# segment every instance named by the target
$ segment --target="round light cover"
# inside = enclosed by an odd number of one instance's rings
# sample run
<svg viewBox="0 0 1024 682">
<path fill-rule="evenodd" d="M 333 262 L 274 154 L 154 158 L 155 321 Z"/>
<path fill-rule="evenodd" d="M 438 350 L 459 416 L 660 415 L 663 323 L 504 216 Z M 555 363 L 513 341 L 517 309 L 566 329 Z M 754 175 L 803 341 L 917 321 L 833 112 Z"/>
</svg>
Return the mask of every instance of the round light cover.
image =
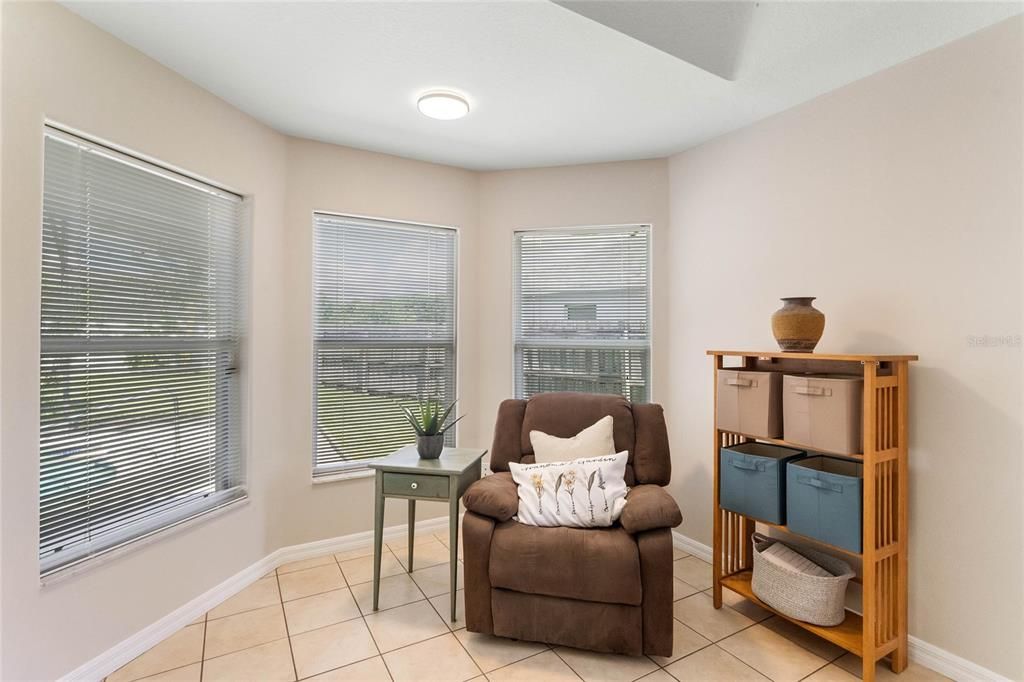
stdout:
<svg viewBox="0 0 1024 682">
<path fill-rule="evenodd" d="M 420 96 L 417 102 L 417 108 L 423 115 L 440 120 L 453 120 L 461 118 L 469 113 L 469 105 L 465 98 L 455 93 L 448 91 L 429 91 Z"/>
</svg>

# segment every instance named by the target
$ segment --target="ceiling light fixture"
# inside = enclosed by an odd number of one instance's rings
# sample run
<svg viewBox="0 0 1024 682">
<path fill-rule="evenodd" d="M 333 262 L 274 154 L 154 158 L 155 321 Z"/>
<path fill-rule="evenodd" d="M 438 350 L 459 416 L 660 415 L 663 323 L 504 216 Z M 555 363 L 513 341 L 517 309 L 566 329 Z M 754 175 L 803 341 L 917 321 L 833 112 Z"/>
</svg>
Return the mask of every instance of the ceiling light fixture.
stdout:
<svg viewBox="0 0 1024 682">
<path fill-rule="evenodd" d="M 462 96 L 453 92 L 436 90 L 423 93 L 417 101 L 417 108 L 423 115 L 440 120 L 453 120 L 461 118 L 468 114 L 470 108 L 466 99 Z"/>
</svg>

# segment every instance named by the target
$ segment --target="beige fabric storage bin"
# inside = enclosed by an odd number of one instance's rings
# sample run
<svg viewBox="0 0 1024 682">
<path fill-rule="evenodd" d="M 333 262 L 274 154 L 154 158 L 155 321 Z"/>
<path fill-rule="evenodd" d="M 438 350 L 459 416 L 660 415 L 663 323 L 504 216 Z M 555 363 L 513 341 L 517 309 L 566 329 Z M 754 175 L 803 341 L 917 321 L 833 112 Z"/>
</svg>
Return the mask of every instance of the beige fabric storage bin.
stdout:
<svg viewBox="0 0 1024 682">
<path fill-rule="evenodd" d="M 862 418 L 863 378 L 839 375 L 785 375 L 783 382 L 783 432 L 785 440 L 813 449 L 840 454 L 859 454 L 862 450 Z"/>
<path fill-rule="evenodd" d="M 719 369 L 718 374 L 717 399 L 717 427 L 722 430 L 730 431 L 756 437 L 779 438 L 782 433 L 782 412 L 781 399 L 782 373 L 743 370 Z"/>
</svg>

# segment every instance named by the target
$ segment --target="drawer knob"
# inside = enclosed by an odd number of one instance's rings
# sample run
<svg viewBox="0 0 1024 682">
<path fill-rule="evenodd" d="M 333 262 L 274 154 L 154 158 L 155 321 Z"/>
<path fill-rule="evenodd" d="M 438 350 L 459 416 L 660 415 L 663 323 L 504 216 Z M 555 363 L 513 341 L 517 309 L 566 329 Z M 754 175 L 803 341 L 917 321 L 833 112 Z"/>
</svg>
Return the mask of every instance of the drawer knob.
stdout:
<svg viewBox="0 0 1024 682">
<path fill-rule="evenodd" d="M 416 482 L 412 482 L 410 485 L 411 489 L 415 490 L 416 489 L 418 488 L 418 483 Z"/>
</svg>

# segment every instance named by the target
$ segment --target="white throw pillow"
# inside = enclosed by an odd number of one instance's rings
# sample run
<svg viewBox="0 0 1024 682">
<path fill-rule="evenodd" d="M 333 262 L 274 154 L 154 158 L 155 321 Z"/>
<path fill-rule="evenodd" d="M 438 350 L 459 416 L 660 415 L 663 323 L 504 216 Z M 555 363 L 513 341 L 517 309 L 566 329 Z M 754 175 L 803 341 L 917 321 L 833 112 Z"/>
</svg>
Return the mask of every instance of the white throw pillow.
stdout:
<svg viewBox="0 0 1024 682">
<path fill-rule="evenodd" d="M 536 463 L 566 462 L 585 457 L 593 457 L 616 454 L 613 436 L 613 419 L 610 415 L 602 418 L 592 425 L 579 432 L 576 436 L 569 438 L 556 437 L 537 430 L 530 431 L 530 439 Z"/>
<path fill-rule="evenodd" d="M 509 463 L 513 479 L 517 485 L 519 502 L 517 520 L 528 525 L 551 527 L 609 527 L 619 518 L 626 503 L 627 488 L 624 477 L 629 452 L 624 451 L 613 455 L 579 459 L 569 462 L 555 462 L 528 464 Z"/>
</svg>

